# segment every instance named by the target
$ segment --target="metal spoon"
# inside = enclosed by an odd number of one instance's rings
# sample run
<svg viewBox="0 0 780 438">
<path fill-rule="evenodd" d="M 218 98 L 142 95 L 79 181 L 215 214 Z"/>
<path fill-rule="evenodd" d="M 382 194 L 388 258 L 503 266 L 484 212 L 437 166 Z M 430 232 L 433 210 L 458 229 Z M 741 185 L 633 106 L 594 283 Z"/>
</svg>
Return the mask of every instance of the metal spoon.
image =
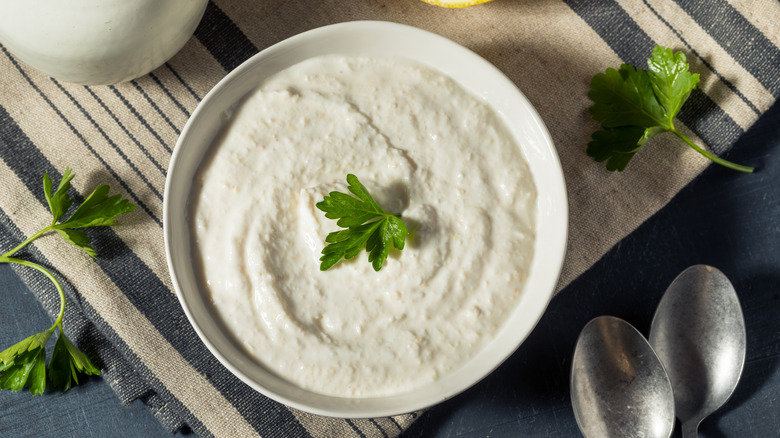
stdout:
<svg viewBox="0 0 780 438">
<path fill-rule="evenodd" d="M 578 339 L 572 363 L 570 388 L 575 417 L 584 436 L 602 438 L 621 437 L 668 438 L 672 432 L 674 424 L 674 400 L 670 381 L 660 361 L 646 340 L 633 326 L 619 318 L 608 316 L 601 316 L 590 321 L 583 329 Z"/>
<path fill-rule="evenodd" d="M 650 342 L 666 368 L 673 386 L 677 417 L 681 420 L 683 438 L 696 438 L 699 423 L 707 416 L 723 405 L 733 392 L 742 373 L 746 352 L 746 336 L 744 319 L 736 293 L 731 283 L 721 271 L 709 266 L 695 265 L 685 270 L 674 280 L 665 293 L 656 311 L 651 327 Z"/>
</svg>

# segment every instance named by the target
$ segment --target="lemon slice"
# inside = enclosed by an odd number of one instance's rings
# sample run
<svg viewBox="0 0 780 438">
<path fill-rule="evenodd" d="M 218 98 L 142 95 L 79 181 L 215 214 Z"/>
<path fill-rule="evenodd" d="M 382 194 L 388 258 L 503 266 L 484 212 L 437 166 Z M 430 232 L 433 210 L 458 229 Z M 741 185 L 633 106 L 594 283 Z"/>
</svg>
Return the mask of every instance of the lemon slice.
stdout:
<svg viewBox="0 0 780 438">
<path fill-rule="evenodd" d="M 476 5 L 489 2 L 493 0 L 422 0 L 424 2 L 438 6 L 449 8 L 462 8 Z"/>
</svg>

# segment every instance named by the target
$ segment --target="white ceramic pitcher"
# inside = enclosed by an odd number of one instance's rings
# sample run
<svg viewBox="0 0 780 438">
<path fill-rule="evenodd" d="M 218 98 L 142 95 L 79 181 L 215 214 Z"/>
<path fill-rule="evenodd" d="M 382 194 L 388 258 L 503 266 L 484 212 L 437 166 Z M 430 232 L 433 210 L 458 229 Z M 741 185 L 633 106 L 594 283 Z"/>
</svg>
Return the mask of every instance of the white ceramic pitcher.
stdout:
<svg viewBox="0 0 780 438">
<path fill-rule="evenodd" d="M 164 63 L 181 49 L 194 32 L 204 13 L 207 0 L 0 0 L 0 43 L 23 62 L 48 75 L 63 81 L 89 85 L 112 84 L 130 80 L 146 74 Z"/>
</svg>

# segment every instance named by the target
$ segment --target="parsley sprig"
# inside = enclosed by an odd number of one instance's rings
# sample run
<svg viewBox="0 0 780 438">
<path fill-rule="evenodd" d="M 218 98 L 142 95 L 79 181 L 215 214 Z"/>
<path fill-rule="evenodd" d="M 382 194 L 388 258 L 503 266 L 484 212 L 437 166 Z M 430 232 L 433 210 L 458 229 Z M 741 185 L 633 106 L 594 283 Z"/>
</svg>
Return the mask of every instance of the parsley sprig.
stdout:
<svg viewBox="0 0 780 438">
<path fill-rule="evenodd" d="M 344 229 L 329 234 L 326 238 L 327 245 L 322 250 L 320 270 L 324 271 L 329 269 L 343 258 L 350 259 L 360 253 L 364 245 L 369 254 L 368 259 L 375 271 L 379 271 L 387 258 L 391 245 L 399 250 L 403 250 L 408 230 L 406 224 L 396 215 L 386 213 L 374 200 L 355 175 L 349 173 L 346 179 L 348 183 L 348 190 L 356 196 L 334 191 L 325 196 L 323 201 L 317 203 L 316 207 L 325 212 L 325 216 L 330 219 L 338 219 L 337 224 Z"/>
<path fill-rule="evenodd" d="M 97 187 L 66 220 L 60 221 L 74 202 L 67 193 L 74 176 L 69 167 L 64 174 L 56 190 L 52 191 L 53 185 L 48 173 L 43 176 L 44 193 L 53 217 L 51 224 L 33 235 L 14 248 L 0 255 L 0 263 L 14 263 L 29 267 L 39 271 L 52 281 L 60 296 L 60 308 L 58 316 L 54 323 L 49 329 L 31 336 L 0 352 L 0 388 L 17 391 L 27 387 L 32 395 L 42 394 L 46 386 L 45 346 L 55 329 L 59 329 L 59 334 L 48 366 L 49 378 L 54 386 L 63 392 L 67 391 L 74 381 L 78 385 L 78 373 L 96 375 L 101 373 L 89 360 L 64 334 L 62 321 L 65 308 L 65 295 L 61 284 L 51 272 L 39 264 L 11 256 L 45 233 L 54 230 L 67 241 L 83 250 L 92 257 L 97 258 L 89 236 L 79 229 L 91 227 L 115 225 L 114 220 L 118 215 L 133 211 L 136 207 L 120 195 L 108 196 L 109 187 L 105 185 Z"/>
<path fill-rule="evenodd" d="M 699 75 L 690 73 L 684 52 L 675 53 L 670 49 L 656 45 L 648 62 L 649 71 L 639 70 L 630 65 L 624 64 L 617 70 L 610 68 L 592 78 L 589 97 L 595 104 L 588 109 L 593 118 L 601 123 L 602 129 L 594 133 L 587 147 L 587 154 L 600 162 L 605 160 L 607 169 L 621 171 L 650 138 L 660 133 L 671 132 L 699 153 L 720 165 L 743 172 L 752 172 L 754 168 L 731 163 L 701 148 L 675 128 L 674 119 L 699 82 Z"/>
</svg>

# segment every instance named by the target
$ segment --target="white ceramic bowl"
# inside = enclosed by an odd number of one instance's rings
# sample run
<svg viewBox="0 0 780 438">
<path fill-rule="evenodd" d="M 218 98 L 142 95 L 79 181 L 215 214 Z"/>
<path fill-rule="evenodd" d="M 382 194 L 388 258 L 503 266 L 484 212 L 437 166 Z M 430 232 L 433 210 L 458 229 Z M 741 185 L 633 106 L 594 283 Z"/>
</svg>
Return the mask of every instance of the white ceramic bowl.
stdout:
<svg viewBox="0 0 780 438">
<path fill-rule="evenodd" d="M 230 371 L 256 390 L 286 405 L 317 414 L 348 418 L 385 416 L 409 412 L 436 404 L 459 393 L 479 381 L 510 356 L 530 333 L 545 310 L 553 294 L 563 261 L 567 234 L 567 199 L 561 167 L 549 134 L 538 114 L 513 83 L 491 64 L 472 52 L 442 37 L 412 27 L 386 22 L 350 22 L 325 27 L 306 32 L 274 45 L 251 58 L 228 75 L 203 99 L 183 130 L 171 160 L 165 192 L 164 209 L 164 231 L 168 263 L 174 286 L 188 318 L 208 348 Z M 196 279 L 190 252 L 190 230 L 187 214 L 191 184 L 202 158 L 225 120 L 225 114 L 233 105 L 271 75 L 311 57 L 326 54 L 335 54 L 406 57 L 437 69 L 453 78 L 469 91 L 488 102 L 504 121 L 522 149 L 531 169 L 538 192 L 535 253 L 524 291 L 516 309 L 493 340 L 475 357 L 453 372 L 411 392 L 386 397 L 364 398 L 346 398 L 320 395 L 300 388 L 274 375 L 251 358 L 224 332 Z"/>
<path fill-rule="evenodd" d="M 0 42 L 25 63 L 50 76 L 64 81 L 88 85 L 112 84 L 137 78 L 160 66 L 181 49 L 194 32 L 205 10 L 207 0 L 32 0 L 3 2 L 3 9 L 0 15 Z"/>
</svg>

